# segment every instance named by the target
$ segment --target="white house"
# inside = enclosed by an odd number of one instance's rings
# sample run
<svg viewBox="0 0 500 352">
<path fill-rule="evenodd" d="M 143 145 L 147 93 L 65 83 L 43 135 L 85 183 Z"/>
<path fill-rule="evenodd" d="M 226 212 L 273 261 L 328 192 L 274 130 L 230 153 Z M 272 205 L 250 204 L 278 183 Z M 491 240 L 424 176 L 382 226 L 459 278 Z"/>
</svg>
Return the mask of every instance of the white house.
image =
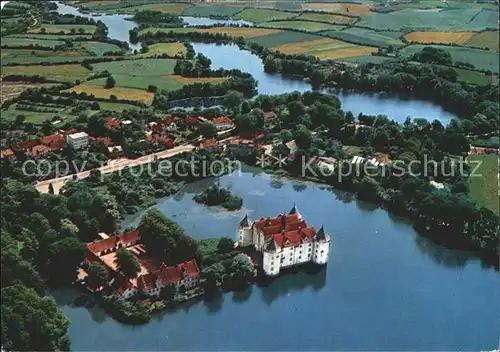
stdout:
<svg viewBox="0 0 500 352">
<path fill-rule="evenodd" d="M 87 133 L 83 132 L 78 132 L 76 133 L 70 134 L 66 136 L 66 141 L 67 143 L 72 149 L 77 150 L 83 149 L 87 147 L 89 143 L 89 137 Z"/>
<path fill-rule="evenodd" d="M 262 253 L 262 268 L 265 274 L 271 276 L 275 276 L 281 273 L 279 269 L 298 265 L 309 262 L 323 265 L 328 262 L 328 258 L 330 239 L 322 227 L 317 231 L 312 227 L 308 227 L 305 221 L 295 206 L 291 210 L 287 216 L 281 214 L 274 218 L 261 219 L 254 222 L 250 222 L 247 216 L 240 221 L 238 229 L 238 244 L 241 246 L 252 246 L 258 251 Z"/>
</svg>

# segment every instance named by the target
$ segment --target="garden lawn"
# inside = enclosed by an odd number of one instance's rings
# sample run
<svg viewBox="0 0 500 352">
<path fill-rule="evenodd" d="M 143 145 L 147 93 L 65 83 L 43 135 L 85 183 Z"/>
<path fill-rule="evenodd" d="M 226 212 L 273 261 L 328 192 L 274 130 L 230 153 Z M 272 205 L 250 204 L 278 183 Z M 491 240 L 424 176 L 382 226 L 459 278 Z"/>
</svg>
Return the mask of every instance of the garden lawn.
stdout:
<svg viewBox="0 0 500 352">
<path fill-rule="evenodd" d="M 354 22 L 356 18 L 346 16 L 331 14 L 320 13 L 310 12 L 306 12 L 295 18 L 295 19 L 300 20 L 304 20 L 324 22 L 332 23 L 337 24 L 350 24 Z"/>
<path fill-rule="evenodd" d="M 95 72 L 103 71 L 106 70 L 113 74 L 139 76 L 156 76 L 172 74 L 176 63 L 176 59 L 140 59 L 138 60 L 128 60 L 98 63 L 92 64 Z"/>
<path fill-rule="evenodd" d="M 34 29 L 29 30 L 29 33 L 41 33 L 56 34 L 62 32 L 67 33 L 71 33 L 72 28 L 77 32 L 74 34 L 93 34 L 97 28 L 95 25 L 73 24 L 43 24 L 39 27 Z M 83 28 L 83 33 L 79 30 Z M 45 29 L 45 32 L 42 30 Z"/>
<path fill-rule="evenodd" d="M 265 22 L 273 20 L 281 20 L 294 18 L 298 15 L 294 13 L 275 10 L 265 9 L 252 8 L 248 8 L 239 13 L 232 18 L 238 19 L 256 23 Z"/>
<path fill-rule="evenodd" d="M 110 99 L 111 95 L 115 96 L 119 99 L 133 100 L 140 101 L 150 104 L 153 100 L 154 94 L 146 91 L 145 90 L 128 88 L 116 87 L 108 89 L 103 88 L 103 86 L 99 86 L 88 84 L 81 84 L 65 91 L 68 92 L 73 92 L 82 93 L 82 92 L 93 95 L 96 97 L 101 98 Z"/>
<path fill-rule="evenodd" d="M 64 82 L 73 82 L 77 80 L 84 80 L 89 71 L 80 64 L 64 64 L 62 65 L 57 65 L 49 66 L 47 65 L 13 66 L 2 67 L 2 75 L 11 75 L 16 74 L 32 76 L 39 75 L 47 78 L 48 79 Z"/>
<path fill-rule="evenodd" d="M 278 28 L 287 29 L 294 29 L 315 32 L 325 30 L 340 30 L 344 28 L 343 26 L 335 25 L 326 23 L 305 21 L 291 20 L 293 21 L 277 21 L 265 22 L 260 24 L 261 26 Z"/>
<path fill-rule="evenodd" d="M 494 52 L 471 48 L 439 45 L 411 45 L 400 50 L 401 55 L 408 57 L 421 50 L 426 46 L 432 46 L 432 47 L 444 50 L 450 53 L 453 61 L 459 61 L 473 64 L 478 69 L 485 70 L 489 70 L 493 72 L 498 72 L 499 70 L 498 53 Z"/>
<path fill-rule="evenodd" d="M 472 155 L 467 158 L 467 161 L 481 162 L 482 163 L 476 173 L 483 175 L 481 176 L 471 176 L 469 179 L 469 196 L 483 206 L 491 210 L 498 215 L 500 215 L 499 206 L 500 199 L 499 194 L 499 181 L 498 177 L 499 171 L 499 157 L 496 155 Z"/>
<path fill-rule="evenodd" d="M 308 54 L 319 58 L 320 59 L 340 59 L 346 57 L 350 57 L 370 55 L 373 52 L 377 51 L 377 49 L 373 47 L 361 46 L 333 39 L 324 38 L 311 41 L 287 44 L 274 47 L 271 49 L 287 54 Z"/>
</svg>

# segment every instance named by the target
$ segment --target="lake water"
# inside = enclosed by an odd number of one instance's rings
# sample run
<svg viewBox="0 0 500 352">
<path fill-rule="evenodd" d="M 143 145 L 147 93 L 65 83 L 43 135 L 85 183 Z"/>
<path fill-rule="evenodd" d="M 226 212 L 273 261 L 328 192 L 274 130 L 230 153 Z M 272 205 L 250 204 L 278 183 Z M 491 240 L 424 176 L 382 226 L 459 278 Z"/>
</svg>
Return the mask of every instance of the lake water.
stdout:
<svg viewBox="0 0 500 352">
<path fill-rule="evenodd" d="M 155 314 L 151 322 L 142 326 L 127 326 L 114 321 L 98 308 L 76 308 L 72 306 L 73 294 L 59 292 L 55 295 L 62 309 L 71 321 L 69 331 L 73 350 L 361 350 L 491 350 L 497 346 L 500 323 L 498 319 L 498 304 L 500 297 L 498 273 L 482 266 L 480 261 L 463 252 L 447 249 L 417 235 L 410 225 L 369 204 L 357 202 L 350 194 L 335 191 L 325 186 L 272 177 L 258 170 L 250 169 L 240 175 L 228 175 L 221 178 L 222 185 L 231 187 L 233 192 L 244 199 L 244 210 L 231 213 L 197 204 L 191 200 L 193 196 L 210 185 L 214 180 L 205 180 L 189 185 L 176 196 L 162 200 L 155 206 L 182 226 L 192 236 L 197 239 L 236 235 L 236 226 L 244 213 L 253 219 L 275 215 L 289 210 L 295 202 L 309 224 L 319 228 L 322 224 L 332 237 L 329 263 L 325 269 L 315 274 L 298 273 L 280 277 L 267 287 L 254 286 L 242 293 L 227 293 L 212 302 L 199 301 L 185 304 L 177 309 Z M 130 217 L 125 225 L 135 225 L 139 219 Z"/>
<path fill-rule="evenodd" d="M 97 21 L 100 20 L 108 27 L 108 36 L 109 38 L 127 42 L 131 50 L 140 50 L 142 46 L 139 44 L 132 44 L 129 39 L 129 31 L 137 26 L 135 22 L 128 20 L 132 16 L 128 15 L 121 15 L 117 14 L 113 15 L 99 14 L 93 14 L 83 13 L 78 10 L 78 8 L 58 2 L 56 2 L 58 6 L 57 11 L 62 14 L 70 14 L 87 18 L 91 18 Z"/>
<path fill-rule="evenodd" d="M 444 109 L 439 105 L 430 101 L 421 100 L 402 95 L 373 93 L 363 93 L 350 91 L 329 89 L 323 92 L 337 95 L 341 102 L 344 111 L 351 111 L 356 116 L 360 113 L 374 115 L 383 114 L 394 120 L 403 123 L 408 116 L 414 118 L 424 118 L 430 121 L 437 119 L 445 125 L 456 115 Z M 228 69 L 238 69 L 251 74 L 258 82 L 258 93 L 263 94 L 281 94 L 296 91 L 303 92 L 311 90 L 311 85 L 302 80 L 276 75 L 267 74 L 264 70 L 262 59 L 248 51 L 242 50 L 236 45 L 223 45 L 200 43 L 191 43 L 197 53 L 202 53 L 211 59 L 213 69 L 223 68 Z"/>
<path fill-rule="evenodd" d="M 223 25 L 228 25 L 235 26 L 233 25 L 243 26 L 241 25 L 250 26 L 255 25 L 251 22 L 242 20 L 220 19 L 214 19 L 203 17 L 181 16 L 181 17 L 187 24 L 187 26 L 200 26 Z"/>
</svg>

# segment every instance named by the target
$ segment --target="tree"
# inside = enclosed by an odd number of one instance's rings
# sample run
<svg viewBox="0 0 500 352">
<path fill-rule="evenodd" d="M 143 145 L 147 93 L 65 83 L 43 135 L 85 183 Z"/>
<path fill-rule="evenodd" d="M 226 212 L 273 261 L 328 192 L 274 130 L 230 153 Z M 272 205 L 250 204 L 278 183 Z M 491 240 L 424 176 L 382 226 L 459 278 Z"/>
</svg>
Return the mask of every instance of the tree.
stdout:
<svg viewBox="0 0 500 352">
<path fill-rule="evenodd" d="M 160 299 L 167 301 L 171 301 L 175 296 L 177 293 L 177 289 L 175 285 L 167 285 L 160 290 Z"/>
<path fill-rule="evenodd" d="M 247 256 L 240 254 L 233 259 L 229 267 L 229 284 L 233 287 L 246 287 L 253 278 L 254 278 L 255 274 L 253 263 L 251 261 Z"/>
<path fill-rule="evenodd" d="M 44 34 L 45 32 L 46 34 L 46 29 L 47 28 L 43 27 L 40 29 L 40 33 Z"/>
<path fill-rule="evenodd" d="M 49 182 L 48 191 L 50 194 L 54 194 L 54 188 L 51 182 L 50 184 Z"/>
<path fill-rule="evenodd" d="M 22 126 L 25 121 L 25 116 L 21 114 L 20 114 L 18 115 L 17 115 L 15 119 L 15 124 L 18 126 Z"/>
<path fill-rule="evenodd" d="M 99 262 L 92 262 L 86 270 L 88 274 L 86 281 L 87 285 L 91 288 L 96 289 L 100 287 L 105 285 L 108 281 L 108 269 Z"/>
<path fill-rule="evenodd" d="M 229 91 L 224 98 L 223 101 L 222 105 L 226 108 L 231 111 L 235 114 L 239 112 L 240 110 L 241 105 L 244 99 L 243 94 L 237 91 Z"/>
<path fill-rule="evenodd" d="M 2 309 L 1 313 L 2 333 L 2 349 L 8 350 L 33 351 L 50 351 L 61 350 L 65 351 L 70 349 L 70 341 L 67 335 L 67 330 L 69 325 L 69 321 L 59 309 L 54 300 L 48 297 L 40 297 L 34 290 L 21 285 L 15 285 L 6 288 L 2 288 Z"/>
<path fill-rule="evenodd" d="M 217 128 L 213 123 L 209 122 L 204 122 L 206 123 L 202 123 L 199 127 L 199 131 L 201 135 L 205 138 L 212 138 L 216 136 L 217 134 Z"/>
<path fill-rule="evenodd" d="M 219 252 L 223 253 L 227 253 L 231 252 L 234 248 L 234 242 L 231 238 L 225 237 L 221 237 L 223 238 L 220 238 L 217 248 Z"/>
<path fill-rule="evenodd" d="M 77 271 L 77 266 L 84 260 L 84 246 L 76 237 L 66 237 L 52 244 L 49 249 L 49 278 L 54 282 L 58 284 L 68 284 L 72 282 L 76 279 Z"/>
<path fill-rule="evenodd" d="M 286 143 L 292 140 L 293 138 L 291 131 L 287 129 L 284 129 L 280 131 L 279 136 L 280 140 L 284 143 Z"/>
<path fill-rule="evenodd" d="M 298 129 L 295 131 L 294 136 L 295 141 L 298 148 L 301 149 L 308 150 L 311 146 L 312 140 L 312 136 L 311 131 L 301 124 Z"/>
<path fill-rule="evenodd" d="M 116 254 L 115 262 L 117 265 L 119 270 L 128 278 L 133 278 L 137 276 L 141 269 L 139 264 L 137 260 L 134 255 L 124 248 L 120 248 Z"/>
<path fill-rule="evenodd" d="M 108 76 L 106 80 L 106 82 L 104 88 L 109 89 L 114 87 L 116 83 L 115 78 L 114 80 L 113 76 Z"/>
</svg>

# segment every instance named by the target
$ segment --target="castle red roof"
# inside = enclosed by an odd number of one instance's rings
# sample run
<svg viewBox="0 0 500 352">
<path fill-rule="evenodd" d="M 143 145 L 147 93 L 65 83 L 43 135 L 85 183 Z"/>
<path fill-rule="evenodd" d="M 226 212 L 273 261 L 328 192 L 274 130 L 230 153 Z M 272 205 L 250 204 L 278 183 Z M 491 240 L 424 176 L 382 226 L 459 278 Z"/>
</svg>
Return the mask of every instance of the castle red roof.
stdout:
<svg viewBox="0 0 500 352">
<path fill-rule="evenodd" d="M 306 237 L 310 240 L 314 238 L 316 231 L 313 227 L 308 227 L 305 220 L 299 220 L 297 213 L 286 215 L 279 215 L 274 218 L 261 219 L 255 222 L 254 225 L 258 231 L 262 232 L 266 238 L 272 238 L 278 247 L 291 247 L 300 245 L 302 243 L 302 239 Z"/>
<path fill-rule="evenodd" d="M 93 253 L 99 257 L 100 252 L 111 249 L 118 245 L 118 243 L 129 244 L 137 241 L 140 239 L 140 235 L 139 230 L 135 230 L 129 231 L 123 234 L 110 236 L 109 238 L 87 244 L 87 248 Z"/>
<path fill-rule="evenodd" d="M 147 273 L 149 274 L 140 275 L 138 278 L 138 286 L 143 290 L 151 290 L 155 288 L 156 286 L 156 275 L 152 273 Z"/>
</svg>

